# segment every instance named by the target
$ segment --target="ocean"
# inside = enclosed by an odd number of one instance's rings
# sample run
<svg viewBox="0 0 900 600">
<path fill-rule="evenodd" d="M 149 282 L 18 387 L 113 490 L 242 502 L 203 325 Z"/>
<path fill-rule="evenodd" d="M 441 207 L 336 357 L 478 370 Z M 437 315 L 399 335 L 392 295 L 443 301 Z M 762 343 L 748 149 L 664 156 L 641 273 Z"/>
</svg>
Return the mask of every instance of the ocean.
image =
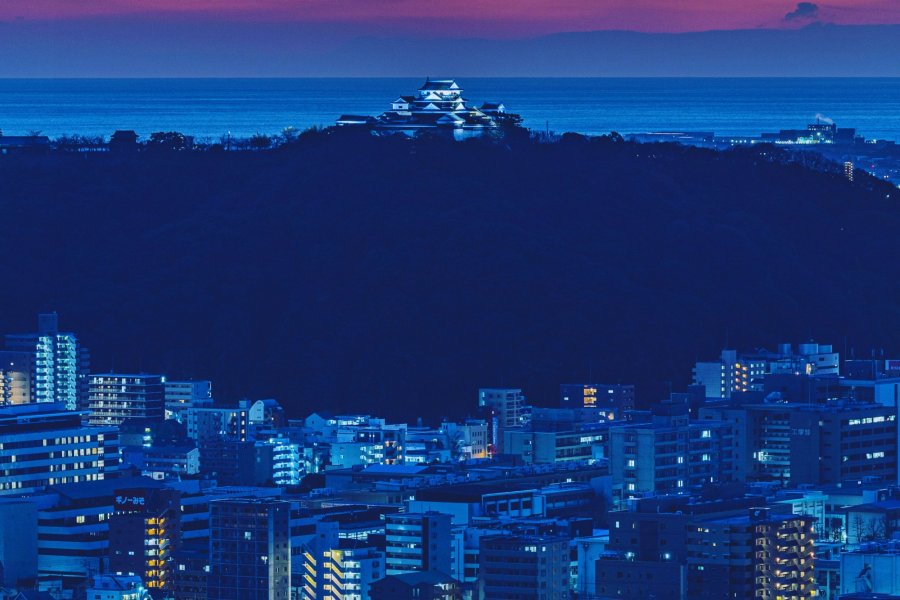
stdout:
<svg viewBox="0 0 900 600">
<path fill-rule="evenodd" d="M 900 140 L 900 79 L 667 79 L 459 78 L 465 97 L 477 105 L 487 101 L 503 101 L 509 110 L 523 115 L 527 127 L 592 134 L 664 131 L 711 131 L 721 135 L 752 135 L 781 129 L 802 128 L 818 116 L 832 119 L 841 127 L 852 127 L 867 138 Z M 275 134 L 287 127 L 304 128 L 332 124 L 340 114 L 380 114 L 398 96 L 412 94 L 423 81 L 417 78 L 351 79 L 0 79 L 0 131 L 10 136 L 38 132 L 53 137 L 68 134 L 109 136 L 115 129 L 133 129 L 144 137 L 155 131 L 181 131 L 203 141 L 214 141 L 226 134 L 244 138 L 256 133 Z"/>
</svg>

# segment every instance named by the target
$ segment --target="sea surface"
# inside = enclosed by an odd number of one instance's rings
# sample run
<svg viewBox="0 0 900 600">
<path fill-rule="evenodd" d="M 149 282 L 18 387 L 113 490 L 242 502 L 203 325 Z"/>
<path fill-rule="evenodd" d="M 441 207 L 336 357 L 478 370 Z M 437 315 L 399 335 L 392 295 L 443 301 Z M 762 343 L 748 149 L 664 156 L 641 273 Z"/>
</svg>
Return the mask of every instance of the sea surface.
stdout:
<svg viewBox="0 0 900 600">
<path fill-rule="evenodd" d="M 507 79 L 459 78 L 465 97 L 477 105 L 487 101 L 503 101 L 510 111 L 522 114 L 528 127 L 590 134 L 665 131 L 711 131 L 721 135 L 752 135 L 784 128 L 802 128 L 818 116 L 832 119 L 841 127 L 854 127 L 867 138 L 900 140 L 900 79 L 605 79 Z M 244 138 L 256 133 L 275 134 L 287 127 L 305 128 L 332 124 L 340 114 L 380 114 L 396 96 L 412 94 L 423 80 L 412 78 L 392 79 L 0 79 L 0 130 L 10 136 L 39 131 L 52 137 L 68 134 L 109 136 L 116 129 L 134 129 L 143 137 L 155 131 L 181 131 L 203 141 L 216 141 L 226 134 Z"/>
</svg>

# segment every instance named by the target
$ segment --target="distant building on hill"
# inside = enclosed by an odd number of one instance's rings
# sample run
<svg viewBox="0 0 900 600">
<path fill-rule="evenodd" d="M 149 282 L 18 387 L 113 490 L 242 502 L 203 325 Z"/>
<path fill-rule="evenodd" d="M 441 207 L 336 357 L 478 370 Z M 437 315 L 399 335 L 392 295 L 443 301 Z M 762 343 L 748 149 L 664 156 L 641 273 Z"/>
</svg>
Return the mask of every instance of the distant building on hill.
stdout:
<svg viewBox="0 0 900 600">
<path fill-rule="evenodd" d="M 376 117 L 353 115 L 343 115 L 335 122 L 339 126 L 367 126 L 380 133 L 399 133 L 409 135 L 432 131 L 450 133 L 456 139 L 480 136 L 499 129 L 504 125 L 516 125 L 522 120 L 519 116 L 508 112 L 503 103 L 484 103 L 480 109 L 467 104 L 462 88 L 452 79 L 427 80 L 414 96 L 400 96 L 391 103 L 391 109 Z"/>
</svg>

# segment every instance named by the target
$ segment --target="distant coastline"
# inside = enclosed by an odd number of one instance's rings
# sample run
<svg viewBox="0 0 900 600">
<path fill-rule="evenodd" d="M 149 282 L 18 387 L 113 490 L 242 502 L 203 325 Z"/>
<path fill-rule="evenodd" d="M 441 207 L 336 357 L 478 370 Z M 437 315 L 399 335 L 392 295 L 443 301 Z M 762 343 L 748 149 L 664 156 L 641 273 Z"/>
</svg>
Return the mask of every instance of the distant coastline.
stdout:
<svg viewBox="0 0 900 600">
<path fill-rule="evenodd" d="M 640 133 L 659 131 L 710 131 L 720 135 L 752 135 L 806 124 L 821 113 L 871 139 L 900 140 L 900 122 L 896 118 L 900 93 L 900 79 L 880 78 L 854 79 L 715 79 L 465 78 L 467 94 L 474 98 L 487 98 L 505 103 L 525 118 L 525 127 L 597 135 L 611 132 Z M 53 138 L 65 135 L 108 136 L 117 129 L 132 129 L 145 138 L 155 131 L 180 131 L 198 140 L 211 142 L 229 134 L 239 138 L 279 134 L 286 126 L 301 130 L 314 126 L 329 126 L 342 114 L 377 114 L 383 111 L 385 99 L 421 84 L 421 77 L 400 78 L 330 79 L 0 79 L 0 129 L 7 135 L 26 135 L 35 131 Z"/>
</svg>

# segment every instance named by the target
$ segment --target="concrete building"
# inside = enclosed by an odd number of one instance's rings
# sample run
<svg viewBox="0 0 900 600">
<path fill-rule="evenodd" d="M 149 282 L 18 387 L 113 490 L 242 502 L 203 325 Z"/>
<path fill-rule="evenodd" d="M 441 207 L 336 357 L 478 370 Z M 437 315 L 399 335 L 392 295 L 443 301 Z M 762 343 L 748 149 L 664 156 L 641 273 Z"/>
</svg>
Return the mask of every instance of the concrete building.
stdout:
<svg viewBox="0 0 900 600">
<path fill-rule="evenodd" d="M 244 441 L 248 439 L 248 407 L 192 407 L 186 411 L 187 436 L 197 442 L 213 439 L 226 438 Z"/>
<path fill-rule="evenodd" d="M 896 409 L 873 403 L 839 400 L 824 404 L 807 404 L 776 402 L 741 404 L 732 402 L 720 405 L 709 405 L 700 409 L 701 421 L 727 422 L 731 426 L 735 442 L 735 479 L 748 482 L 771 481 L 793 484 L 836 484 L 852 480 L 879 478 L 886 481 L 896 479 L 898 466 L 896 457 L 897 435 Z M 808 460 L 812 455 L 819 458 L 814 461 Z"/>
<path fill-rule="evenodd" d="M 36 578 L 38 572 L 37 507 L 33 499 L 23 498 L 0 498 L 0 567 L 0 587 L 15 587 L 19 581 Z"/>
<path fill-rule="evenodd" d="M 124 421 L 130 419 L 147 419 L 164 420 L 164 377 L 159 375 L 106 373 L 91 375 L 89 379 L 89 391 L 88 408 L 90 412 L 89 421 L 91 425 L 120 425 Z"/>
<path fill-rule="evenodd" d="M 478 406 L 486 412 L 490 419 L 490 429 L 492 444 L 491 451 L 492 455 L 506 453 L 503 444 L 506 431 L 520 428 L 528 424 L 526 401 L 521 389 L 505 388 L 481 388 L 478 393 Z"/>
<path fill-rule="evenodd" d="M 523 429 L 506 431 L 504 435 L 504 446 L 506 453 L 519 456 L 527 464 L 542 464 L 589 461 L 602 452 L 595 451 L 595 447 L 599 445 L 604 439 L 604 433 L 584 431 L 550 432 L 532 431 Z"/>
<path fill-rule="evenodd" d="M 31 390 L 32 358 L 30 354 L 25 352 L 0 351 L 0 406 L 27 404 L 31 402 Z"/>
<path fill-rule="evenodd" d="M 622 420 L 625 412 L 635 409 L 635 386 L 618 384 L 560 384 L 560 408 L 576 408 L 599 409 L 608 420 Z"/>
<path fill-rule="evenodd" d="M 213 405 L 212 388 L 212 382 L 207 380 L 172 381 L 167 379 L 164 383 L 165 418 L 183 422 L 187 410 L 191 408 L 209 406 Z"/>
<path fill-rule="evenodd" d="M 723 350 L 718 361 L 696 363 L 693 372 L 693 380 L 694 384 L 705 386 L 707 398 L 730 398 L 734 392 L 743 392 L 761 389 L 761 383 L 767 367 L 765 360 L 758 358 L 754 359 L 739 357 L 736 350 Z"/>
<path fill-rule="evenodd" d="M 385 576 L 385 554 L 371 546 L 345 539 L 338 548 L 325 551 L 323 568 L 327 576 L 323 597 L 324 600 L 371 600 L 371 585 Z"/>
<path fill-rule="evenodd" d="M 263 600 L 288 600 L 290 596 L 291 551 L 290 530 L 290 503 L 279 500 L 246 498 L 214 501 L 210 503 L 210 567 L 208 589 L 208 600 L 258 599 Z"/>
<path fill-rule="evenodd" d="M 842 552 L 840 556 L 840 594 L 885 594 L 900 596 L 900 545 L 896 540 L 869 543 L 856 550 Z"/>
<path fill-rule="evenodd" d="M 697 599 L 766 598 L 781 598 L 785 600 L 802 600 L 815 597 L 817 593 L 815 575 L 814 518 L 800 515 L 775 515 L 767 508 L 752 508 L 747 515 L 699 522 L 688 527 L 687 540 L 688 565 L 687 576 L 688 597 Z"/>
<path fill-rule="evenodd" d="M 448 575 L 451 571 L 451 515 L 435 512 L 405 513 L 390 514 L 385 516 L 386 556 L 386 574 L 390 575 L 418 571 L 438 571 Z"/>
<path fill-rule="evenodd" d="M 734 475 L 733 436 L 731 428 L 727 423 L 710 421 L 699 423 L 690 421 L 687 412 L 687 404 L 668 400 L 656 407 L 651 422 L 610 427 L 609 460 L 614 499 L 619 507 L 625 500 L 653 494 L 678 494 L 712 484 L 731 481 Z"/>
<path fill-rule="evenodd" d="M 151 592 L 161 597 L 164 593 L 173 591 L 176 565 L 173 554 L 181 542 L 181 516 L 180 493 L 171 489 L 150 489 L 140 487 L 120 489 L 115 492 L 114 503 L 115 511 L 109 518 L 109 570 L 116 574 L 137 576 Z"/>
<path fill-rule="evenodd" d="M 80 345 L 75 334 L 59 330 L 57 313 L 43 313 L 38 315 L 38 331 L 34 333 L 5 335 L 5 348 L 9 351 L 25 353 L 27 357 L 30 389 L 30 402 L 43 403 L 63 403 L 69 411 L 84 407 L 88 398 L 87 377 L 90 367 L 90 355 L 88 350 Z"/>
<path fill-rule="evenodd" d="M 86 413 L 69 410 L 63 403 L 34 403 L 0 408 L 0 495 L 22 495 L 32 493 L 50 485 L 72 482 L 100 480 L 117 470 L 119 462 L 118 433 L 114 427 L 92 427 L 81 425 Z"/>
<path fill-rule="evenodd" d="M 514 598 L 522 600 L 567 600 L 570 596 L 569 576 L 570 556 L 569 543 L 566 538 L 558 537 L 507 535 L 484 536 L 480 540 L 480 574 L 484 600 L 508 600 Z"/>
<path fill-rule="evenodd" d="M 488 457 L 490 444 L 489 427 L 487 421 L 480 419 L 468 419 L 460 423 L 442 423 L 441 430 L 448 440 L 451 452 L 451 457 L 457 460 L 484 459 Z"/>
<path fill-rule="evenodd" d="M 108 572 L 109 550 L 109 522 L 116 509 L 118 491 L 124 489 L 137 489 L 152 490 L 161 488 L 163 484 L 144 477 L 119 477 L 102 480 L 50 486 L 45 493 L 34 497 L 38 507 L 37 522 L 38 544 L 38 567 L 40 580 L 47 582 L 61 582 L 64 589 L 80 589 L 92 574 Z"/>
<path fill-rule="evenodd" d="M 773 374 L 838 375 L 840 363 L 839 353 L 833 351 L 833 346 L 813 343 L 805 343 L 799 345 L 795 351 L 790 344 L 780 344 L 775 352 L 764 350 L 739 353 L 735 350 L 723 350 L 718 361 L 696 363 L 693 371 L 694 383 L 705 387 L 707 398 L 730 398 L 736 392 L 763 391 L 763 376 Z"/>
<path fill-rule="evenodd" d="M 151 598 L 149 591 L 143 586 L 140 577 L 134 576 L 110 575 L 95 575 L 92 579 L 92 583 L 86 588 L 86 598 L 90 600 L 147 600 Z"/>
</svg>

